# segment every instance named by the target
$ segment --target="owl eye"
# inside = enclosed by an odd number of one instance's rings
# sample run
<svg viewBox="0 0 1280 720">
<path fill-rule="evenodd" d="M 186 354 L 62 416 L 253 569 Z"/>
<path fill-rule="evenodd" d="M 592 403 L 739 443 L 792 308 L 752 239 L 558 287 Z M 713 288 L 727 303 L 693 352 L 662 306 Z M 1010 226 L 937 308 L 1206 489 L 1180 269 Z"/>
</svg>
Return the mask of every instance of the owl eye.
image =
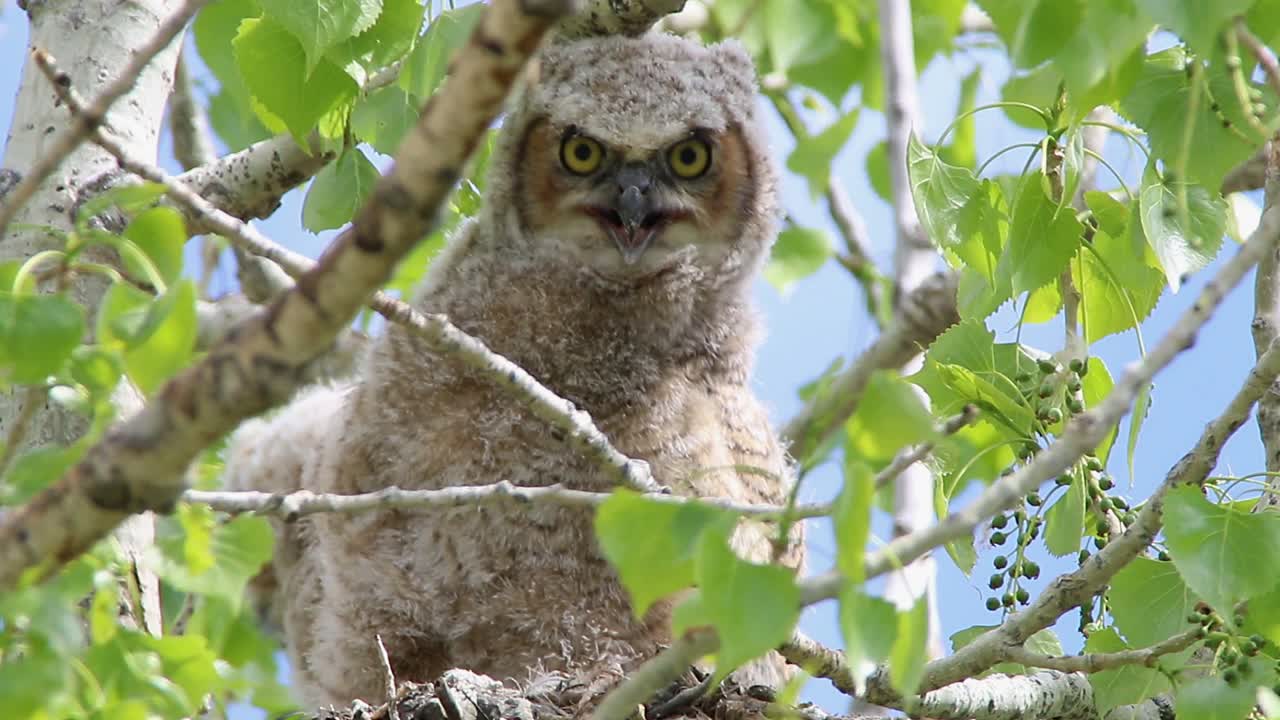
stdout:
<svg viewBox="0 0 1280 720">
<path fill-rule="evenodd" d="M 696 138 L 692 138 L 680 142 L 671 147 L 668 153 L 668 163 L 672 171 L 679 177 L 685 179 L 694 179 L 704 174 L 711 165 L 711 149 L 705 141 Z"/>
<path fill-rule="evenodd" d="M 600 143 L 588 137 L 580 135 L 570 135 L 561 144 L 560 156 L 562 164 L 569 172 L 579 175 L 587 175 L 596 171 L 600 166 L 606 153 Z"/>
</svg>

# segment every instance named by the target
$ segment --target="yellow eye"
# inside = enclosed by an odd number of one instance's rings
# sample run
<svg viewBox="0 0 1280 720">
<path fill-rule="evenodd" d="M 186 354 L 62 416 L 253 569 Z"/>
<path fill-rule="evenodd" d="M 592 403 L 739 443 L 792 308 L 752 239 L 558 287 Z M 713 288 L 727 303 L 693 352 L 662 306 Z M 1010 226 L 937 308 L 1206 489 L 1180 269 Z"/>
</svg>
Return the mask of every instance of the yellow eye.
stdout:
<svg viewBox="0 0 1280 720">
<path fill-rule="evenodd" d="M 679 142 L 670 148 L 668 154 L 668 163 L 675 174 L 679 177 L 685 179 L 693 179 L 699 177 L 707 171 L 711 163 L 711 150 L 707 143 L 699 139 L 693 138 Z"/>
<path fill-rule="evenodd" d="M 571 135 L 562 142 L 560 154 L 562 164 L 570 172 L 579 175 L 587 175 L 596 171 L 600 166 L 604 158 L 605 153 L 603 147 L 596 141 L 588 137 L 580 135 Z"/>
</svg>

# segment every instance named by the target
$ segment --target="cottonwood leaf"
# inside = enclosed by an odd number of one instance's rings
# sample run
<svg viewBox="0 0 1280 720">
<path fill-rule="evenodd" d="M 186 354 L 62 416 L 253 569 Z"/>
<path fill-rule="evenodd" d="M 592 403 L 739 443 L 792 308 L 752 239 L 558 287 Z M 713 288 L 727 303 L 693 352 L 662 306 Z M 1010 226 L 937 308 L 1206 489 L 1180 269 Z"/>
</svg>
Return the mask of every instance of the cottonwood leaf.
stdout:
<svg viewBox="0 0 1280 720">
<path fill-rule="evenodd" d="M 613 564 L 629 594 L 637 617 L 642 616 L 654 601 L 695 583 L 695 561 L 703 534 L 727 537 L 736 520 L 732 514 L 695 502 L 676 505 L 655 502 L 630 491 L 620 490 L 599 507 L 595 520 L 595 530 L 605 557 Z"/>
<path fill-rule="evenodd" d="M 937 435 L 931 414 L 912 385 L 891 371 L 881 370 L 872 373 L 855 413 L 845 422 L 846 454 L 864 461 L 877 468 L 887 465 L 900 450 L 907 446 L 935 439 Z"/>
<path fill-rule="evenodd" d="M 1013 207 L 1007 246 L 999 266 L 998 275 L 1009 279 L 1014 294 L 1032 291 L 1059 277 L 1079 246 L 1082 228 L 1070 206 L 1057 205 L 1045 195 L 1040 182 L 1041 175 L 1037 172 L 1024 177 Z"/>
<path fill-rule="evenodd" d="M 305 57 L 305 71 L 303 78 L 308 78 L 317 67 L 320 58 L 327 50 L 342 40 L 356 36 L 373 26 L 382 10 L 382 0 L 313 0 L 306 2 L 297 2 L 293 0 L 259 0 L 265 15 L 295 38 Z"/>
<path fill-rule="evenodd" d="M 851 583 L 861 583 L 864 577 L 864 563 L 865 553 L 870 534 L 871 513 L 876 489 L 874 475 L 869 467 L 864 463 L 846 456 L 844 467 L 844 484 L 836 501 L 832 515 L 837 549 L 837 566 Z"/>
<path fill-rule="evenodd" d="M 153 207 L 136 216 L 123 231 L 123 235 L 144 252 L 166 283 L 173 283 L 180 277 L 183 266 L 183 252 L 188 236 L 183 216 L 171 207 Z M 147 275 L 131 255 L 125 254 L 122 258 L 126 267 L 137 277 L 146 279 Z"/>
<path fill-rule="evenodd" d="M 1005 43 L 1016 66 L 1024 68 L 1034 67 L 1054 56 L 1072 36 L 1083 18 L 1085 4 L 1083 0 L 979 0 L 978 4 L 988 13 L 996 27 L 997 33 Z"/>
<path fill-rule="evenodd" d="M 13 294 L 0 290 L 0 380 L 23 384 L 43 383 L 48 377 L 60 370 L 80 343 L 85 330 L 84 312 L 82 307 L 64 295 L 28 294 Z"/>
<path fill-rule="evenodd" d="M 772 249 L 770 259 L 763 271 L 764 278 L 782 294 L 786 295 L 798 281 L 816 272 L 835 253 L 829 235 L 823 230 L 801 227 L 789 227 L 781 232 Z"/>
<path fill-rule="evenodd" d="M 1149 165 L 1144 175 L 1138 201 L 1138 211 L 1141 221 L 1141 229 L 1156 255 L 1172 290 L 1176 292 L 1180 287 L 1183 277 L 1208 265 L 1220 250 L 1226 227 L 1226 204 L 1219 194 L 1212 194 L 1202 186 L 1166 181 L 1153 166 Z M 1185 208 L 1181 202 L 1185 198 Z"/>
<path fill-rule="evenodd" d="M 1055 557 L 1062 557 L 1079 551 L 1085 517 L 1085 483 L 1080 477 L 1073 477 L 1071 483 L 1060 497 L 1045 511 L 1045 527 L 1044 538 L 1046 547 Z"/>
<path fill-rule="evenodd" d="M 1183 581 L 1174 564 L 1145 557 L 1137 557 L 1114 576 L 1108 596 L 1115 624 L 1132 646 L 1143 647 L 1156 644 L 1186 630 L 1188 614 L 1194 610 L 1196 597 Z"/>
<path fill-rule="evenodd" d="M 1233 604 L 1265 593 L 1275 587 L 1280 579 L 1280 517 L 1270 513 L 1255 514 L 1229 506 L 1210 503 L 1196 486 L 1181 486 L 1169 491 L 1164 503 L 1165 529 L 1168 550 L 1180 574 L 1190 588 L 1216 608 L 1230 608 Z"/>
<path fill-rule="evenodd" d="M 1207 55 L 1215 49 L 1218 34 L 1234 16 L 1244 13 L 1254 4 L 1254 0 L 1136 0 L 1140 8 L 1162 26 L 1176 33 L 1197 52 Z"/>
<path fill-rule="evenodd" d="M 960 214 L 973 196 L 979 192 L 980 183 L 972 171 L 943 162 L 935 150 L 921 143 L 913 134 L 908 141 L 908 176 L 911 184 L 913 201 L 922 225 L 931 240 L 941 248 L 950 249 L 963 243 L 967 238 L 961 235 L 959 228 Z"/>
<path fill-rule="evenodd" d="M 831 174 L 831 164 L 840 151 L 844 147 L 857 123 L 859 113 L 856 107 L 818 134 L 801 139 L 788 157 L 786 164 L 788 169 L 806 179 L 812 198 L 816 199 L 826 192 Z"/>
<path fill-rule="evenodd" d="M 1238 682 L 1233 686 L 1225 682 L 1221 675 L 1208 677 L 1203 677 L 1180 685 L 1175 694 L 1175 699 L 1179 720 L 1241 720 L 1248 717 L 1255 704 L 1255 682 Z M 1270 668 L 1259 670 L 1255 668 L 1254 673 L 1273 672 Z"/>
<path fill-rule="evenodd" d="M 878 665 L 888 660 L 893 649 L 898 630 L 897 611 L 892 603 L 867 595 L 855 586 L 851 585 L 840 596 L 839 620 L 845 643 L 845 653 L 856 688 L 864 689 L 866 676 Z"/>
<path fill-rule="evenodd" d="M 340 227 L 351 221 L 355 214 L 366 202 L 380 178 L 378 170 L 359 148 L 348 148 L 336 161 L 324 167 L 318 174 L 308 190 L 302 211 L 302 225 L 312 232 L 319 232 Z"/>
<path fill-rule="evenodd" d="M 441 12 L 432 21 L 426 33 L 420 38 L 404 63 L 398 82 L 399 86 L 411 95 L 424 100 L 432 95 L 444 78 L 449 61 L 454 52 L 464 44 L 484 10 L 484 4 L 478 3 Z"/>
</svg>

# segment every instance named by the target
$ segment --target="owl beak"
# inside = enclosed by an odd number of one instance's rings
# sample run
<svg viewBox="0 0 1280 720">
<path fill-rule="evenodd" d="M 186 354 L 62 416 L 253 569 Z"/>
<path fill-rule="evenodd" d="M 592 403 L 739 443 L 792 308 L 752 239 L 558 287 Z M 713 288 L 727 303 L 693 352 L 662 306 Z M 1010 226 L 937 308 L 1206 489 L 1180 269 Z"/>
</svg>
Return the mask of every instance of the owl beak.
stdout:
<svg viewBox="0 0 1280 720">
<path fill-rule="evenodd" d="M 624 263 L 628 265 L 634 264 L 649 247 L 664 221 L 665 214 L 655 209 L 649 190 L 652 184 L 652 177 L 648 169 L 640 165 L 626 165 L 616 175 L 618 191 L 613 208 L 618 224 L 606 223 L 606 230 L 621 252 Z"/>
</svg>

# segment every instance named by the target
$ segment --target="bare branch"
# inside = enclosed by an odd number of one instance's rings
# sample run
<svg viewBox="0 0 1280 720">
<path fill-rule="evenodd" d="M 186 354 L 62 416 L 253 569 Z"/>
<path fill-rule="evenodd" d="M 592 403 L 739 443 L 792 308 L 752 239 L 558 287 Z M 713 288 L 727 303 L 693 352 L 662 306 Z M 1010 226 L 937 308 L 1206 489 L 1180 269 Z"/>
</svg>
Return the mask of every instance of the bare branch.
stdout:
<svg viewBox="0 0 1280 720">
<path fill-rule="evenodd" d="M 164 19 L 150 39 L 136 48 L 129 62 L 111 83 L 100 92 L 82 114 L 75 116 L 69 126 L 58 137 L 52 146 L 7 195 L 4 203 L 0 207 L 0 238 L 4 233 L 19 209 L 32 198 L 41 184 L 54 172 L 67 156 L 86 140 L 92 132 L 106 121 L 107 113 L 115 101 L 130 91 L 145 68 L 155 56 L 164 50 L 183 29 L 206 0 L 185 0 L 175 13 Z"/>
<path fill-rule="evenodd" d="M 1255 307 L 1251 328 L 1255 351 L 1260 357 L 1280 336 L 1280 248 L 1273 248 L 1259 263 L 1255 279 Z M 1265 455 L 1265 469 L 1271 473 L 1280 472 L 1280 393 L 1275 388 L 1260 399 L 1256 422 L 1258 426 Z M 1280 139 L 1273 139 L 1264 148 L 1268 158 L 1265 168 L 1266 207 L 1275 206 L 1280 200 Z M 1279 479 L 1274 475 L 1267 482 L 1268 491 L 1263 495 L 1255 510 L 1273 507 L 1280 502 Z"/>
<path fill-rule="evenodd" d="M 186 61 L 187 49 L 183 48 L 179 55 L 175 70 L 174 86 L 169 105 L 169 121 L 175 158 L 182 167 L 188 170 L 214 161 L 216 157 L 208 117 L 203 107 L 195 99 L 192 79 Z"/>
<path fill-rule="evenodd" d="M 1005 654 L 1006 660 L 1028 666 L 1055 670 L 1063 672 L 1095 673 L 1130 665 L 1152 666 L 1160 657 L 1185 650 L 1200 639 L 1198 634 L 1201 629 L 1184 631 L 1153 646 L 1110 653 L 1096 653 L 1071 656 L 1052 656 L 1033 652 L 1022 646 L 1007 647 Z"/>
<path fill-rule="evenodd" d="M 504 480 L 489 485 L 448 487 L 429 490 L 404 490 L 394 486 L 368 493 L 347 495 L 315 493 L 305 490 L 282 494 L 253 491 L 207 491 L 187 490 L 182 497 L 184 501 L 209 505 L 216 510 L 232 513 L 256 512 L 277 515 L 291 521 L 305 515 L 324 512 L 356 513 L 389 508 L 406 509 L 446 508 L 509 501 L 521 504 L 547 504 L 569 507 L 595 508 L 607 501 L 613 494 L 570 489 L 558 484 L 546 486 L 517 486 Z M 697 502 L 748 517 L 764 520 L 778 519 L 789 512 L 785 506 L 743 503 L 720 497 L 692 497 L 662 493 L 647 493 L 642 496 L 656 503 L 677 506 Z M 831 514 L 831 505 L 800 505 L 790 513 L 792 517 L 812 518 Z"/>
<path fill-rule="evenodd" d="M 140 412 L 110 429 L 82 460 L 51 487 L 0 520 L 0 588 L 12 588 L 28 568 L 52 569 L 78 555 L 136 511 L 169 508 L 182 492 L 182 471 L 202 448 L 247 418 L 285 401 L 299 385 L 302 367 L 328 347 L 374 290 L 390 277 L 395 265 L 429 230 L 469 155 L 497 115 L 510 86 L 552 22 L 570 8 L 566 0 L 496 0 L 486 8 L 468 44 L 456 53 L 453 73 L 425 108 L 417 126 L 405 139 L 392 169 L 385 175 L 351 228 L 339 236 L 314 269 L 303 276 L 295 287 L 213 349 L 201 361 L 172 378 Z"/>
<path fill-rule="evenodd" d="M 565 19 L 558 28 L 558 35 L 568 38 L 576 38 L 606 35 L 623 35 L 636 36 L 645 32 L 666 15 L 678 12 L 685 6 L 685 0 L 588 0 L 581 11 Z"/>
</svg>

